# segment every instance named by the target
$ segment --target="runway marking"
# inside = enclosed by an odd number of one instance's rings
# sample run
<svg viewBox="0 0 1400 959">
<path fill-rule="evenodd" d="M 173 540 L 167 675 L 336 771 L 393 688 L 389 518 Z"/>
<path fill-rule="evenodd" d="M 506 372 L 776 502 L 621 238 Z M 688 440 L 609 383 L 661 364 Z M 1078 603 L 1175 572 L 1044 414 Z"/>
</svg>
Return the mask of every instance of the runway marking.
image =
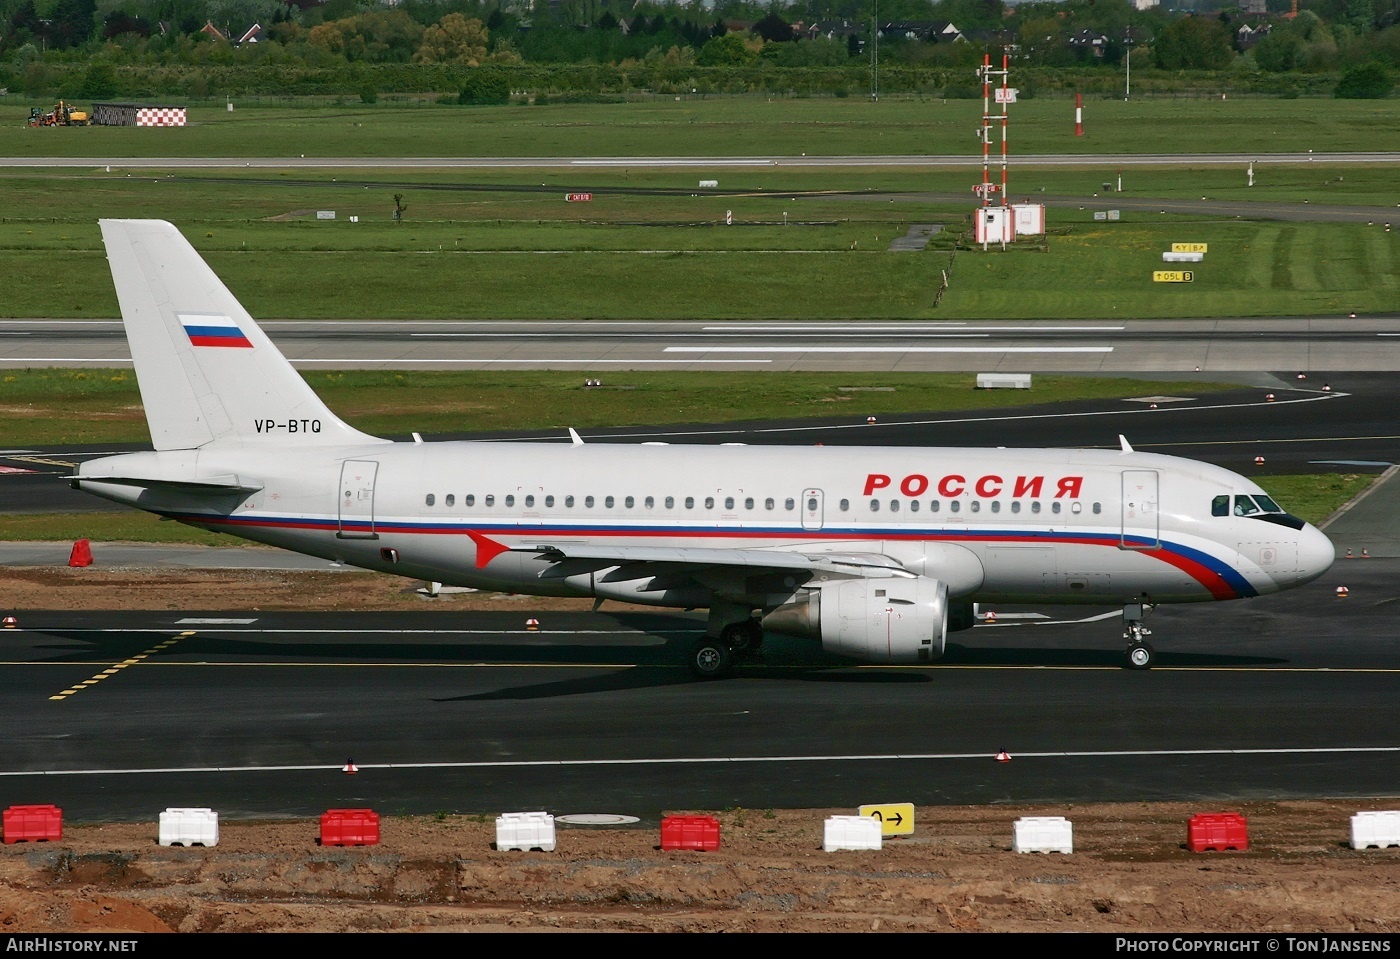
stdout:
<svg viewBox="0 0 1400 959">
<path fill-rule="evenodd" d="M 176 621 L 176 625 L 249 625 L 257 622 L 257 618 L 185 618 Z"/>
<path fill-rule="evenodd" d="M 987 354 L 1000 353 L 1101 354 L 1114 352 L 1115 347 L 1028 347 L 1000 346 L 996 347 L 956 346 L 942 347 L 898 346 L 698 346 L 694 347 L 666 347 L 664 352 L 671 353 L 689 352 L 702 353 L 880 353 L 916 354 L 929 353 L 968 353 Z"/>
<path fill-rule="evenodd" d="M 356 764 L 359 770 L 512 769 L 539 767 L 667 766 L 836 762 L 947 761 L 973 760 L 990 763 L 996 753 L 985 752 L 800 755 L 736 757 L 486 761 Z M 1313 747 L 1185 749 L 1175 750 L 1033 751 L 1015 751 L 1016 759 L 1169 758 L 1215 756 L 1255 756 L 1389 754 L 1400 753 L 1400 746 L 1375 746 L 1371 747 Z M 343 764 L 121 768 L 73 770 L 0 771 L 0 777 L 55 776 L 85 776 L 210 773 L 339 771 Z"/>
<path fill-rule="evenodd" d="M 139 664 L 150 656 L 177 643 L 182 639 L 195 635 L 194 631 L 187 631 L 155 645 L 144 651 L 103 670 L 92 677 L 49 697 L 49 701 L 62 701 L 83 690 L 119 673 L 126 668 Z"/>
<path fill-rule="evenodd" d="M 1124 326 L 1005 326 L 951 322 L 942 324 L 878 325 L 848 325 L 836 324 L 804 325 L 764 325 L 754 324 L 732 325 L 711 325 L 702 327 L 703 332 L 722 332 L 755 331 L 799 333 L 840 331 L 859 332 L 916 332 L 964 329 L 969 331 L 1074 332 L 1107 332 L 1124 331 Z"/>
</svg>

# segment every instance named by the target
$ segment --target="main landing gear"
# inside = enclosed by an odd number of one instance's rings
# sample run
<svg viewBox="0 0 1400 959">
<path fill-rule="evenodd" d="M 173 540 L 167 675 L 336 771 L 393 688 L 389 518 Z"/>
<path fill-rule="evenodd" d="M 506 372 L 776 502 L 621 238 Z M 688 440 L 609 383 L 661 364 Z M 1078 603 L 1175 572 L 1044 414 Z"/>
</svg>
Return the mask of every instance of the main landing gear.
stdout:
<svg viewBox="0 0 1400 959">
<path fill-rule="evenodd" d="M 1146 637 L 1151 635 L 1151 631 L 1143 625 L 1143 619 L 1152 607 L 1141 603 L 1125 605 L 1123 609 L 1124 638 L 1127 642 L 1126 659 L 1127 669 L 1144 670 L 1151 668 L 1155 661 L 1156 655 L 1152 646 L 1146 641 Z"/>
<path fill-rule="evenodd" d="M 712 608 L 709 627 L 706 635 L 699 640 L 692 654 L 690 663 L 691 671 L 699 679 L 716 679 L 732 675 L 736 662 L 757 653 L 763 643 L 763 630 L 759 622 L 751 617 L 749 610 L 743 610 L 745 619 L 735 622 L 722 622 L 726 613 L 732 615 L 732 611 Z M 719 635 L 709 635 L 715 632 Z"/>
</svg>

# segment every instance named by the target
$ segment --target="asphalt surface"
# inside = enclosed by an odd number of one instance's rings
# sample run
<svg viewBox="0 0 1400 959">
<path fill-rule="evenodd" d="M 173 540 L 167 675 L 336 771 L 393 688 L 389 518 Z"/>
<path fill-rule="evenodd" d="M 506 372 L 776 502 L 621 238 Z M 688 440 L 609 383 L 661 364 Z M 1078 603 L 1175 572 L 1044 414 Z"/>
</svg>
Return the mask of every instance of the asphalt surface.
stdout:
<svg viewBox="0 0 1400 959">
<path fill-rule="evenodd" d="M 211 806 L 230 817 L 310 815 L 335 806 L 371 806 L 386 814 L 534 808 L 653 816 L 678 808 L 853 807 L 863 802 L 1012 803 L 1392 795 L 1398 790 L 1400 643 L 1395 614 L 1400 550 L 1400 485 L 1387 481 L 1336 522 L 1367 538 L 1371 559 L 1340 559 L 1324 579 L 1297 591 L 1249 600 L 1158 609 L 1148 620 L 1161 665 L 1145 674 L 1122 670 L 1120 626 L 1112 608 L 1003 610 L 996 623 L 952 635 L 946 663 L 927 669 L 863 669 L 829 658 L 805 641 L 772 637 L 762 660 L 721 683 L 692 682 L 685 659 L 703 621 L 687 613 L 533 613 L 527 598 L 503 612 L 456 613 L 450 599 L 398 614 L 205 612 L 75 613 L 20 611 L 21 629 L 3 632 L 0 678 L 0 794 L 17 802 L 57 802 L 74 819 L 119 819 L 181 805 Z M 1090 403 L 996 413 L 904 417 L 901 422 L 766 423 L 653 431 L 603 430 L 590 439 L 892 444 L 1111 445 L 1125 432 L 1137 447 L 1203 458 L 1246 472 L 1259 449 L 1267 470 L 1383 472 L 1400 459 L 1400 435 L 1391 422 L 1398 386 L 1379 373 L 1320 376 L 1278 373 L 1259 386 L 1177 402 Z M 231 565 L 227 553 L 276 557 L 272 551 L 151 548 L 123 554 L 97 547 L 101 565 Z M 0 483 L 31 483 L 39 500 L 64 487 L 55 474 L 0 474 Z M 25 562 L 19 547 L 0 547 L 0 563 Z"/>
<path fill-rule="evenodd" d="M 1144 674 L 1123 670 L 1117 617 L 1091 621 L 1096 610 L 1075 611 L 1076 625 L 1008 621 L 953 635 L 946 664 L 929 668 L 873 669 L 841 666 L 800 641 L 773 638 L 762 662 L 721 683 L 692 682 L 684 657 L 702 622 L 693 614 L 538 613 L 540 632 L 523 629 L 527 611 L 461 614 L 448 607 L 410 614 L 24 613 L 24 629 L 5 633 L 5 661 L 0 663 L 0 793 L 13 802 L 56 802 L 77 820 L 147 816 L 167 806 L 211 806 L 227 817 L 311 815 L 338 806 L 370 806 L 385 814 L 526 809 L 654 815 L 681 808 L 854 807 L 862 802 L 1017 803 L 1390 795 L 1397 791 L 1400 641 L 1394 626 L 1397 560 L 1357 560 L 1297 592 L 1227 604 L 1164 608 L 1150 618 L 1162 665 Z M 1349 598 L 1334 597 L 1339 582 L 1349 584 Z M 340 772 L 353 759 L 358 775 Z"/>
<path fill-rule="evenodd" d="M 1400 315 L 1268 319 L 1038 321 L 881 323 L 677 322 L 266 321 L 260 324 L 293 364 L 303 369 L 561 369 L 603 375 L 616 370 L 827 370 L 859 372 L 1086 372 L 1115 375 L 1145 370 L 1215 374 L 1273 370 L 1400 371 Z M 119 320 L 32 320 L 0 320 L 0 368 L 67 367 L 130 367 L 130 356 Z"/>
</svg>

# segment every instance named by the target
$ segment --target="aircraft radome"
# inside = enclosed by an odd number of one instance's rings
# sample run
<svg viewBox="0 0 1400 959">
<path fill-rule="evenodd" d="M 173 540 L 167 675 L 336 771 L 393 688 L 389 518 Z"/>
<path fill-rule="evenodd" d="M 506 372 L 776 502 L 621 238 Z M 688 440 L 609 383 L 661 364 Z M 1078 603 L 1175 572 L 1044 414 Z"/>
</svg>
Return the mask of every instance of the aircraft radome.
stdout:
<svg viewBox="0 0 1400 959">
<path fill-rule="evenodd" d="M 925 664 L 939 660 L 949 631 L 971 627 L 976 603 L 1121 604 L 1129 667 L 1152 665 L 1142 616 L 1156 604 L 1226 600 L 1281 591 L 1312 581 L 1329 569 L 1335 550 L 1321 531 L 1289 514 L 1249 479 L 1213 465 L 1130 449 L 876 448 L 628 445 L 571 443 L 391 442 L 352 429 L 325 406 L 174 226 L 162 221 L 105 220 L 100 223 L 155 450 L 86 461 L 71 480 L 77 488 L 179 521 L 363 568 L 448 584 L 542 595 L 590 597 L 709 611 L 706 635 L 695 647 L 690 666 L 701 677 L 721 676 L 760 647 L 765 631 L 815 639 L 829 652 L 880 664 Z"/>
</svg>

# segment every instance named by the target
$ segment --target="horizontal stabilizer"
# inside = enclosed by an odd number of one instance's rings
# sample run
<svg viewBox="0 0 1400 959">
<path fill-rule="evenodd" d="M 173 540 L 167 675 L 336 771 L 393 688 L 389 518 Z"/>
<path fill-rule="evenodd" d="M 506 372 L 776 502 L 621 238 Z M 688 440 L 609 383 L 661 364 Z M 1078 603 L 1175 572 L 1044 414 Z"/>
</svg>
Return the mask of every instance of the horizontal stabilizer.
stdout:
<svg viewBox="0 0 1400 959">
<path fill-rule="evenodd" d="M 216 477 L 199 481 L 179 480 L 143 477 L 101 476 L 86 476 L 77 475 L 66 477 L 73 488 L 79 489 L 82 482 L 111 484 L 195 494 L 229 495 L 254 493 L 262 489 L 261 485 L 242 482 L 236 477 Z"/>
</svg>

